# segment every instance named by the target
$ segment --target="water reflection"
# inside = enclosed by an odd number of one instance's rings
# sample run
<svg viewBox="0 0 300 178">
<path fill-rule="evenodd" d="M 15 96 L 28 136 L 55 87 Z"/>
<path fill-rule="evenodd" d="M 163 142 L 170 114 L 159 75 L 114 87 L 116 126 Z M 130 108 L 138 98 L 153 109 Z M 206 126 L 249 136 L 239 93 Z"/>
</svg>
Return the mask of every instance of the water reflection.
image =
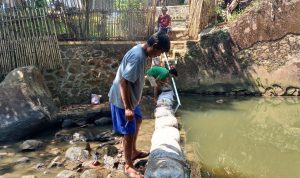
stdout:
<svg viewBox="0 0 300 178">
<path fill-rule="evenodd" d="M 295 97 L 279 98 L 253 98 L 247 97 L 239 98 L 186 96 L 182 98 L 183 108 L 179 111 L 186 131 L 187 129 L 187 139 L 189 143 L 194 144 L 195 152 L 198 158 L 204 165 L 203 177 L 232 177 L 281 178 L 285 177 L 292 178 L 300 178 L 300 139 L 299 98 Z"/>
</svg>

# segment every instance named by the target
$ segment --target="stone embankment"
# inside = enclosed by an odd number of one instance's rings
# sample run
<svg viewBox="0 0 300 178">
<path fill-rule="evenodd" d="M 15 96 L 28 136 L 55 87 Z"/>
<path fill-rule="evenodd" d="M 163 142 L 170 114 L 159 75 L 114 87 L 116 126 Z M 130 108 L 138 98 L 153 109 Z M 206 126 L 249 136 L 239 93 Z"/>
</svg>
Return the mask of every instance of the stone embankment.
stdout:
<svg viewBox="0 0 300 178">
<path fill-rule="evenodd" d="M 299 12 L 300 8 L 300 0 L 284 0 L 280 1 L 267 0 L 253 3 L 250 9 L 241 15 L 235 20 L 221 25 L 214 28 L 209 28 L 202 31 L 198 42 L 187 41 L 187 52 L 185 56 L 178 61 L 177 70 L 179 74 L 177 81 L 179 91 L 189 93 L 195 93 L 207 95 L 247 95 L 280 96 L 299 96 L 300 91 L 299 74 L 300 45 L 299 41 L 300 37 L 300 26 L 297 22 L 300 18 Z"/>
</svg>

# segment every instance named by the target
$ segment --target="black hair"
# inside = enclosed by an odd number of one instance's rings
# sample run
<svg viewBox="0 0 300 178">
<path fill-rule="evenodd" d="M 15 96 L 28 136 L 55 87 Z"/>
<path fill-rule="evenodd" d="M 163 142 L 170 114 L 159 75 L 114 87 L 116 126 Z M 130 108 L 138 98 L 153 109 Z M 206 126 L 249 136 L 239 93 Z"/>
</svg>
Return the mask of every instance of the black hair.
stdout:
<svg viewBox="0 0 300 178">
<path fill-rule="evenodd" d="M 168 11 L 167 7 L 166 6 L 162 6 L 161 10 L 164 11 Z"/>
<path fill-rule="evenodd" d="M 175 68 L 171 68 L 169 71 L 170 74 L 172 74 L 177 77 L 178 75 L 177 70 Z"/>
<path fill-rule="evenodd" d="M 167 34 L 164 33 L 159 31 L 160 32 L 158 32 L 154 34 L 147 40 L 147 44 L 151 47 L 156 43 L 156 46 L 154 46 L 156 49 L 161 50 L 164 52 L 169 52 L 170 48 L 170 40 Z"/>
</svg>

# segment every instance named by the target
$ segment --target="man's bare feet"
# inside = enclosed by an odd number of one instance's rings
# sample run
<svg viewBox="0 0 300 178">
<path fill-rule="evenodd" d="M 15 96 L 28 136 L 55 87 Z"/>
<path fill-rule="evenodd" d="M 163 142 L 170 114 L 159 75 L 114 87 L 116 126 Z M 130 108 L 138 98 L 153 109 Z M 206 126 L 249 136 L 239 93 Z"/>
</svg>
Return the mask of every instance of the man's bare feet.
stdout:
<svg viewBox="0 0 300 178">
<path fill-rule="evenodd" d="M 131 167 L 127 165 L 125 165 L 125 174 L 131 178 L 144 178 L 144 176 L 139 172 L 132 167 Z"/>
</svg>

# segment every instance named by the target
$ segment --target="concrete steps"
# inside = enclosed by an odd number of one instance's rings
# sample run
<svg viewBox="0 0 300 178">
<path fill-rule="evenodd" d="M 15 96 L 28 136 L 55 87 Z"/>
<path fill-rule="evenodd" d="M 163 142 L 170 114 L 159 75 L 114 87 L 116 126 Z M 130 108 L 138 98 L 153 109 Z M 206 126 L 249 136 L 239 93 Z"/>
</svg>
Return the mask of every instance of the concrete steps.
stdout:
<svg viewBox="0 0 300 178">
<path fill-rule="evenodd" d="M 170 62 L 171 61 L 175 61 L 180 57 L 184 57 L 187 51 L 187 47 L 186 45 L 187 41 L 171 41 L 171 48 L 168 54 L 167 55 L 167 56 Z M 163 60 L 165 59 L 163 58 L 162 58 Z"/>
</svg>

